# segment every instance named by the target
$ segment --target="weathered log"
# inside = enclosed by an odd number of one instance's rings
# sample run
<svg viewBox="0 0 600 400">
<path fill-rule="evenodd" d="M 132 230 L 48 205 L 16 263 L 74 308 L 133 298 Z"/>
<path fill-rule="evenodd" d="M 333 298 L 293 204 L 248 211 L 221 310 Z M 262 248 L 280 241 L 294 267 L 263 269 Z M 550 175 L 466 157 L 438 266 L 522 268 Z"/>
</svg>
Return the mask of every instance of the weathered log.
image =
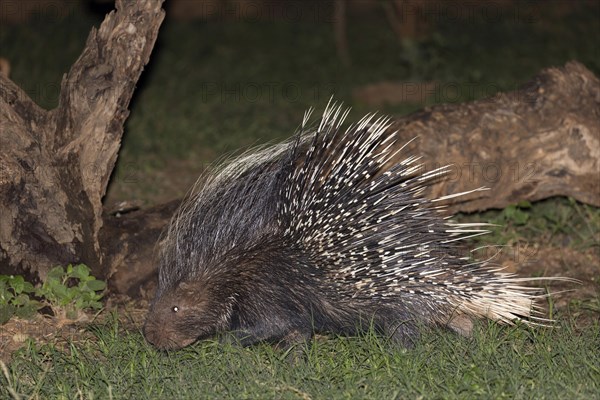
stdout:
<svg viewBox="0 0 600 400">
<path fill-rule="evenodd" d="M 569 62 L 563 68 L 546 68 L 519 90 L 464 104 L 435 106 L 399 120 L 394 128 L 398 129 L 402 142 L 416 137 L 412 151 L 422 157 L 427 169 L 445 165 L 453 165 L 449 178 L 432 188 L 431 197 L 461 192 L 484 186 L 490 189 L 485 192 L 477 192 L 466 201 L 450 206 L 451 211 L 471 211 L 499 208 L 524 200 L 534 201 L 556 196 L 570 196 L 581 202 L 600 207 L 600 81 L 594 74 L 577 62 Z"/>
<path fill-rule="evenodd" d="M 161 7 L 163 0 L 117 0 L 115 11 L 108 14 L 98 30 L 92 29 L 82 54 L 63 78 L 58 108 L 51 111 L 41 109 L 9 79 L 0 75 L 0 231 L 0 271 L 28 270 L 42 277 L 50 266 L 75 262 L 83 262 L 89 265 L 96 274 L 102 276 L 104 266 L 99 233 L 102 226 L 102 200 L 115 164 L 131 97 L 144 66 L 148 61 L 164 16 Z"/>
<path fill-rule="evenodd" d="M 143 210 L 122 214 L 112 214 L 103 216 L 105 221 L 101 234 L 101 241 L 103 245 L 104 254 L 105 276 L 109 279 L 110 287 L 114 292 L 128 295 L 132 297 L 139 297 L 148 287 L 152 287 L 156 282 L 156 245 L 161 233 L 181 202 L 177 200 Z"/>
</svg>

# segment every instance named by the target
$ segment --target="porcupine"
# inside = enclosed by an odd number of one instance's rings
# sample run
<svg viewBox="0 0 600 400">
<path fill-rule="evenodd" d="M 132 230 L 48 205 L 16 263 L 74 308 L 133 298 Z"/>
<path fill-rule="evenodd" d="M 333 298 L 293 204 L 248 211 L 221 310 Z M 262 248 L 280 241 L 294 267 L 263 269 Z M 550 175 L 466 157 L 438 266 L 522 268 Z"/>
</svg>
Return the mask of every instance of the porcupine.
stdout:
<svg viewBox="0 0 600 400">
<path fill-rule="evenodd" d="M 440 202 L 452 196 L 431 200 L 422 194 L 430 184 L 448 171 L 445 167 L 422 173 L 418 157 L 405 154 L 405 147 L 398 148 L 389 118 L 372 114 L 343 130 L 341 126 L 349 112 L 338 105 L 329 104 L 318 124 L 309 124 L 310 111 L 306 115 L 299 131 L 290 141 L 244 154 L 221 169 L 198 179 L 202 189 L 193 191 L 173 218 L 161 242 L 159 258 L 159 284 L 144 327 L 145 338 L 160 349 L 178 349 L 201 339 L 228 332 L 244 346 L 263 341 L 289 346 L 310 339 L 315 332 L 354 335 L 372 327 L 398 344 L 409 347 L 418 337 L 420 326 L 443 326 L 466 336 L 470 335 L 474 319 L 487 318 L 511 325 L 516 320 L 536 321 L 535 289 L 521 285 L 535 278 L 519 278 L 483 261 L 479 263 L 460 256 L 454 241 L 484 231 L 480 225 L 454 224 L 442 214 Z"/>
</svg>

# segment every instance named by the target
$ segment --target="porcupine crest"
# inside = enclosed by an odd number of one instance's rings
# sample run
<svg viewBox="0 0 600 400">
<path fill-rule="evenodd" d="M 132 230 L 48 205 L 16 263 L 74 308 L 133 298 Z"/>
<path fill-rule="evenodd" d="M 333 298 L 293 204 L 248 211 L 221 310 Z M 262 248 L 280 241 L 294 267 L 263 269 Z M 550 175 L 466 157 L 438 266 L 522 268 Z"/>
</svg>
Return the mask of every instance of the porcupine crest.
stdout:
<svg viewBox="0 0 600 400">
<path fill-rule="evenodd" d="M 428 201 L 423 194 L 428 185 L 448 172 L 446 167 L 422 173 L 418 157 L 409 155 L 402 159 L 405 147 L 398 146 L 388 118 L 369 115 L 346 129 L 340 128 L 349 111 L 339 105 L 329 104 L 317 125 L 309 125 L 310 111 L 306 114 L 299 133 L 290 141 L 242 155 L 217 172 L 198 179 L 203 188 L 193 192 L 174 217 L 162 242 L 158 292 L 145 329 L 146 335 L 158 347 L 175 348 L 189 344 L 197 338 L 232 329 L 241 329 L 253 341 L 287 339 L 298 333 L 304 338 L 313 327 L 326 331 L 353 332 L 347 326 L 371 315 L 383 332 L 393 337 L 400 320 L 408 318 L 424 324 L 447 326 L 462 334 L 469 334 L 472 327 L 471 318 L 486 317 L 506 324 L 522 318 L 532 320 L 532 303 L 537 289 L 521 286 L 522 282 L 534 279 L 514 277 L 485 262 L 472 262 L 459 256 L 453 244 L 456 240 L 486 232 L 481 224 L 454 224 L 442 217 L 440 203 L 459 194 Z M 412 330 L 397 334 L 399 342 L 408 343 Z M 172 324 L 173 310 L 185 316 Z"/>
</svg>

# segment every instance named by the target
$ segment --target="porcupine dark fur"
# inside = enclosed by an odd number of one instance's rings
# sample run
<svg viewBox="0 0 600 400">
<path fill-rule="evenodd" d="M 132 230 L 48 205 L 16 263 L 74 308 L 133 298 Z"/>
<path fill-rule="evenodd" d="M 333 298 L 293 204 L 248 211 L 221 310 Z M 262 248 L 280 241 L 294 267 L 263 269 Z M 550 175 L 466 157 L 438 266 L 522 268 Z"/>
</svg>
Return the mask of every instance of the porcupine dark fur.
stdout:
<svg viewBox="0 0 600 400">
<path fill-rule="evenodd" d="M 440 212 L 440 199 L 429 200 L 422 194 L 429 185 L 445 173 L 445 168 L 422 173 L 416 156 L 408 155 L 399 163 L 390 166 L 392 160 L 404 155 L 404 148 L 399 149 L 388 118 L 369 115 L 347 129 L 340 128 L 347 114 L 339 105 L 330 105 L 317 125 L 308 126 L 310 112 L 306 114 L 299 133 L 287 142 L 244 154 L 217 171 L 200 178 L 198 185 L 174 217 L 161 242 L 158 289 L 144 327 L 145 337 L 158 348 L 175 349 L 217 334 L 230 332 L 244 345 L 265 341 L 289 345 L 309 339 L 316 331 L 352 335 L 372 327 L 402 345 L 410 345 L 418 336 L 419 326 L 444 326 L 464 335 L 470 335 L 473 319 L 486 318 L 509 324 L 516 320 L 536 318 L 531 312 L 536 293 L 521 283 L 533 279 L 515 277 L 483 262 L 474 262 L 460 257 L 454 243 L 464 235 L 482 233 L 481 226 L 451 224 Z"/>
</svg>

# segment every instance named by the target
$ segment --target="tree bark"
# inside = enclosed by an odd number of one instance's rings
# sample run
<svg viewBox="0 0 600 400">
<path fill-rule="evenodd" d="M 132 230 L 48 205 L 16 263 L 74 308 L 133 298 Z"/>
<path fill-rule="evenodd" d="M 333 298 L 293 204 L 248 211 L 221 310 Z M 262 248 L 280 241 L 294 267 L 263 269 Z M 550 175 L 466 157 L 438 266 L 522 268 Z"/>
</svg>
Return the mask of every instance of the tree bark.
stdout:
<svg viewBox="0 0 600 400">
<path fill-rule="evenodd" d="M 76 262 L 86 263 L 97 275 L 102 276 L 104 266 L 99 233 L 102 227 L 102 201 L 116 160 L 130 101 L 136 84 L 153 48 L 164 14 L 161 8 L 163 0 L 116 0 L 116 10 L 108 14 L 98 30 L 92 29 L 82 54 L 63 78 L 58 108 L 50 111 L 42 110 L 25 93 L 6 77 L 0 74 L 0 169 L 0 266 L 2 271 L 15 270 L 30 271 L 42 277 L 51 266 Z"/>
<path fill-rule="evenodd" d="M 413 154 L 422 155 L 426 170 L 446 165 L 452 166 L 450 176 L 431 188 L 430 196 L 435 197 L 486 187 L 487 191 L 474 193 L 457 203 L 449 205 L 450 210 L 468 212 L 505 207 L 523 200 L 535 201 L 555 196 L 570 196 L 581 202 L 600 207 L 600 81 L 594 74 L 577 62 L 569 62 L 563 68 L 546 68 L 519 90 L 464 104 L 435 106 L 399 120 L 394 128 L 399 130 L 400 144 L 416 137 L 412 147 Z"/>
<path fill-rule="evenodd" d="M 333 28 L 335 41 L 339 60 L 345 67 L 349 67 L 352 63 L 350 55 L 347 37 L 347 29 L 346 0 L 335 0 L 333 6 Z"/>
</svg>

